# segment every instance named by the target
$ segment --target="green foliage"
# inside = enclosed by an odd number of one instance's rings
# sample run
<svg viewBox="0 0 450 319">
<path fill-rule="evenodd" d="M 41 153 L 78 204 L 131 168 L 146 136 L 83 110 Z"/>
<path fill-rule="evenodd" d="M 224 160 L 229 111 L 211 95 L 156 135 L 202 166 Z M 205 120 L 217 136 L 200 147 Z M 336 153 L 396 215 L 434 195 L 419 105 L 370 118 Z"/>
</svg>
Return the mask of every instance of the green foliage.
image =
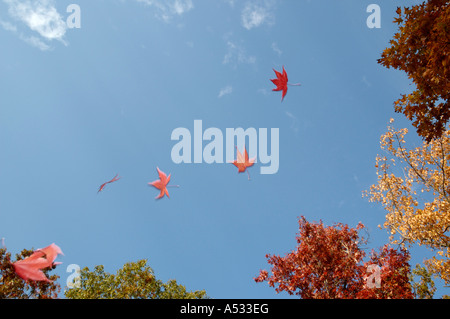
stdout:
<svg viewBox="0 0 450 319">
<path fill-rule="evenodd" d="M 416 282 L 414 281 L 412 286 L 414 294 L 416 299 L 433 299 L 434 294 L 436 290 L 434 282 L 431 277 L 431 273 L 424 267 L 420 266 L 420 264 L 417 264 L 415 269 L 412 270 L 412 274 L 416 276 L 420 277 L 420 281 Z M 412 279 L 413 282 L 413 278 Z"/>
<path fill-rule="evenodd" d="M 54 282 L 34 281 L 25 281 L 16 275 L 12 263 L 16 262 L 11 260 L 11 254 L 4 248 L 0 248 L 0 299 L 52 299 L 57 298 L 57 296 L 60 291 L 60 285 L 55 281 L 60 277 L 56 275 L 49 276 L 49 272 L 56 267 L 55 265 L 51 268 L 49 267 L 43 270 L 44 274 Z M 34 250 L 29 250 L 23 249 L 20 254 L 16 254 L 16 261 L 24 259 L 32 254 Z"/>
<path fill-rule="evenodd" d="M 418 263 L 413 271 L 412 269 L 411 280 L 412 286 L 414 294 L 416 299 L 433 299 L 434 294 L 436 290 L 435 284 L 432 278 L 432 273 L 425 267 L 423 267 Z M 450 295 L 443 295 L 440 299 L 450 299 Z M 419 281 L 415 281 L 414 275 L 420 278 Z"/>
<path fill-rule="evenodd" d="M 202 299 L 207 298 L 205 291 L 188 292 L 183 285 L 177 284 L 176 280 L 170 280 L 166 283 L 156 279 L 152 268 L 147 265 L 147 259 L 126 263 L 123 268 L 118 270 L 116 274 L 110 274 L 104 271 L 104 265 L 95 266 L 95 270 L 91 272 L 87 266 L 81 270 L 80 277 L 80 287 L 69 289 L 65 291 L 65 296 L 70 299 Z"/>
</svg>

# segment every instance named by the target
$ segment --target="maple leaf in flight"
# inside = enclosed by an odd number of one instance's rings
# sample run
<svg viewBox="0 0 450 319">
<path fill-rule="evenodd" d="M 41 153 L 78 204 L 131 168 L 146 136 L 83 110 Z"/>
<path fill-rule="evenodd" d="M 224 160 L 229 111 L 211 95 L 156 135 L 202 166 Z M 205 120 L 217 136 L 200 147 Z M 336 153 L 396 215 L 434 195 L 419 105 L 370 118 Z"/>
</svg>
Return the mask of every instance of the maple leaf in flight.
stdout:
<svg viewBox="0 0 450 319">
<path fill-rule="evenodd" d="M 157 169 L 159 176 L 159 180 L 154 181 L 148 184 L 160 190 L 160 194 L 154 199 L 159 199 L 163 197 L 166 195 L 170 198 L 167 188 L 170 187 L 179 187 L 179 185 L 171 185 L 169 186 L 168 184 L 170 181 L 171 174 L 168 176 L 162 171 L 157 167 Z"/>
<path fill-rule="evenodd" d="M 238 173 L 242 173 L 246 171 L 247 171 L 248 177 L 249 181 L 250 180 L 250 176 L 248 171 L 247 168 L 253 166 L 256 158 L 249 159 L 248 153 L 247 153 L 245 145 L 244 146 L 244 154 L 240 153 L 239 149 L 236 146 L 237 156 L 236 160 L 232 162 L 238 169 Z"/>
<path fill-rule="evenodd" d="M 117 173 L 116 176 L 112 179 L 111 180 L 104 183 L 99 187 L 98 193 L 103 190 L 103 189 L 106 185 L 106 184 L 114 182 L 120 179 L 120 176 L 119 178 Z"/>
<path fill-rule="evenodd" d="M 300 83 L 292 84 L 288 83 L 288 77 L 283 65 L 282 73 L 274 69 L 273 70 L 275 73 L 277 77 L 276 79 L 271 79 L 271 80 L 276 86 L 277 87 L 271 91 L 282 91 L 282 98 L 281 100 L 282 102 L 287 92 L 287 86 L 289 85 L 294 86 L 298 86 L 302 85 Z"/>
<path fill-rule="evenodd" d="M 26 280 L 42 281 L 51 282 L 45 275 L 41 270 L 50 267 L 54 265 L 61 264 L 60 262 L 54 262 L 58 254 L 63 254 L 60 248 L 56 244 L 52 243 L 52 244 L 42 249 L 39 249 L 35 251 L 28 257 L 22 260 L 17 261 L 12 264 L 14 268 L 16 274 L 23 279 Z"/>
</svg>

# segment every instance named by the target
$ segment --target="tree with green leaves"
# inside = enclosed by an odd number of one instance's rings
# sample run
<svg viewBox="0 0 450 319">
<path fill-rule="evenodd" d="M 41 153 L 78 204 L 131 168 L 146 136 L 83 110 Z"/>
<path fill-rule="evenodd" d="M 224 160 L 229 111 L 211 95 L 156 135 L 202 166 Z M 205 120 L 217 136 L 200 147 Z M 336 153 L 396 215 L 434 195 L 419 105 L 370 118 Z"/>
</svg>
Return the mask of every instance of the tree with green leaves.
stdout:
<svg viewBox="0 0 450 319">
<path fill-rule="evenodd" d="M 172 279 L 165 283 L 155 277 L 153 269 L 147 265 L 147 260 L 143 259 L 136 262 L 130 262 L 125 264 L 115 275 L 105 272 L 103 265 L 99 265 L 91 272 L 87 266 L 81 270 L 79 279 L 78 286 L 65 291 L 65 296 L 70 299 L 203 299 L 208 298 L 204 290 L 191 292 L 186 290 L 184 286 L 179 284 Z"/>
<path fill-rule="evenodd" d="M 412 285 L 414 294 L 416 299 L 433 299 L 434 294 L 436 290 L 435 284 L 432 278 L 432 274 L 428 271 L 426 267 L 424 267 L 419 264 L 417 264 L 415 269 L 412 270 L 411 280 L 413 283 Z M 419 281 L 414 281 L 414 276 L 419 277 Z"/>
</svg>

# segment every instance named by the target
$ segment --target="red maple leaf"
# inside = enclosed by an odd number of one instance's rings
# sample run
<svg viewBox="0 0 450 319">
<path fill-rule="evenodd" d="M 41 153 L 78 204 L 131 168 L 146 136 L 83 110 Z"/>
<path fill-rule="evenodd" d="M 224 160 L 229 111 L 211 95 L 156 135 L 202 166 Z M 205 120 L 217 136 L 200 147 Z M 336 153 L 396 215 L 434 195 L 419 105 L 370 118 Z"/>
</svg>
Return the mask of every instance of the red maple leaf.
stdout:
<svg viewBox="0 0 450 319">
<path fill-rule="evenodd" d="M 249 160 L 249 157 L 244 144 L 244 154 L 240 153 L 239 149 L 236 146 L 237 154 L 237 158 L 236 160 L 232 162 L 238 169 L 238 173 L 242 173 L 246 171 L 247 171 L 248 176 L 249 181 L 250 180 L 250 176 L 248 171 L 247 168 L 253 166 L 255 161 L 255 157 Z"/>
<path fill-rule="evenodd" d="M 298 86 L 302 85 L 300 83 L 294 84 L 292 84 L 288 83 L 288 77 L 283 65 L 283 68 L 282 73 L 274 69 L 273 69 L 277 77 L 276 79 L 271 79 L 271 80 L 277 87 L 271 91 L 282 91 L 282 98 L 281 100 L 282 102 L 287 92 L 287 86 L 289 85 L 294 86 Z"/>
<path fill-rule="evenodd" d="M 42 249 L 39 249 L 35 251 L 28 257 L 22 260 L 17 261 L 12 264 L 17 275 L 25 280 L 44 281 L 50 282 L 50 281 L 41 270 L 50 267 L 54 265 L 60 264 L 60 262 L 54 262 L 58 254 L 63 254 L 60 248 L 52 242 L 52 244 Z"/>
<path fill-rule="evenodd" d="M 168 186 L 167 184 L 168 184 L 170 180 L 171 174 L 168 176 L 157 167 L 157 169 L 159 176 L 159 180 L 149 183 L 148 184 L 160 190 L 160 194 L 154 199 L 159 199 L 163 197 L 164 197 L 164 193 L 168 197 L 170 198 L 167 188 L 168 187 L 179 187 L 179 185 L 172 185 Z"/>
<path fill-rule="evenodd" d="M 116 176 L 112 179 L 109 181 L 102 184 L 99 188 L 98 193 L 103 190 L 103 189 L 106 185 L 106 184 L 114 182 L 118 180 L 119 179 L 121 178 L 119 177 L 120 178 L 116 177 L 119 175 L 117 173 Z"/>
</svg>

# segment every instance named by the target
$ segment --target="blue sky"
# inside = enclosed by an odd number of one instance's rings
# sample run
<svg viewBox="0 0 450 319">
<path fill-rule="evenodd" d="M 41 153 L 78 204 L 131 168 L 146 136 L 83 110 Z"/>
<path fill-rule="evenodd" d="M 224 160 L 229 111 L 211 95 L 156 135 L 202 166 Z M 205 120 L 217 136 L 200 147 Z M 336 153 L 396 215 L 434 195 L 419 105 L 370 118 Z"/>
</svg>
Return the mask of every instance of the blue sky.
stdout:
<svg viewBox="0 0 450 319">
<path fill-rule="evenodd" d="M 0 237 L 4 237 L 8 250 L 15 253 L 24 248 L 40 248 L 55 242 L 65 253 L 57 259 L 64 263 L 55 270 L 63 287 L 68 276 L 65 268 L 71 264 L 92 268 L 102 263 L 107 271 L 115 273 L 124 263 L 146 258 L 159 279 L 166 281 L 173 278 L 191 290 L 205 289 L 211 298 L 287 298 L 288 294 L 278 294 L 265 283 L 257 284 L 252 280 L 261 269 L 268 269 L 265 254 L 285 254 L 295 247 L 299 216 L 303 215 L 310 221 L 322 220 L 328 225 L 339 222 L 355 226 L 361 220 L 370 232 L 368 251 L 387 243 L 388 233 L 376 227 L 384 222 L 385 210 L 362 197 L 362 192 L 376 182 L 375 157 L 380 152 L 379 139 L 392 116 L 398 127 L 412 127 L 401 115 L 394 113 L 392 102 L 412 88 L 404 73 L 383 68 L 376 61 L 396 31 L 392 22 L 397 5 L 416 5 L 419 1 L 379 1 L 382 28 L 369 29 L 366 24 L 368 1 L 244 0 L 175 0 L 171 1 L 131 0 L 86 1 L 2 0 L 0 6 L 0 202 L 1 212 Z M 193 132 L 194 120 L 202 120 L 203 128 L 215 127 L 225 132 L 226 128 L 279 128 L 279 171 L 271 175 L 259 174 L 259 162 L 249 169 L 250 181 L 231 164 L 175 164 L 171 159 L 172 131 L 182 126 Z M 171 184 L 178 184 L 181 188 L 169 188 L 170 199 L 155 200 L 158 191 L 146 184 L 157 179 L 156 166 L 172 176 Z M 284 65 L 292 83 L 301 82 L 301 87 L 290 87 L 283 103 L 280 92 L 272 92 L 273 67 L 280 71 Z M 66 7 L 75 3 L 81 8 L 81 28 L 68 28 Z M 412 248 L 412 266 L 430 254 L 425 249 Z M 112 178 L 118 173 L 122 178 L 97 194 L 99 185 Z"/>
</svg>

